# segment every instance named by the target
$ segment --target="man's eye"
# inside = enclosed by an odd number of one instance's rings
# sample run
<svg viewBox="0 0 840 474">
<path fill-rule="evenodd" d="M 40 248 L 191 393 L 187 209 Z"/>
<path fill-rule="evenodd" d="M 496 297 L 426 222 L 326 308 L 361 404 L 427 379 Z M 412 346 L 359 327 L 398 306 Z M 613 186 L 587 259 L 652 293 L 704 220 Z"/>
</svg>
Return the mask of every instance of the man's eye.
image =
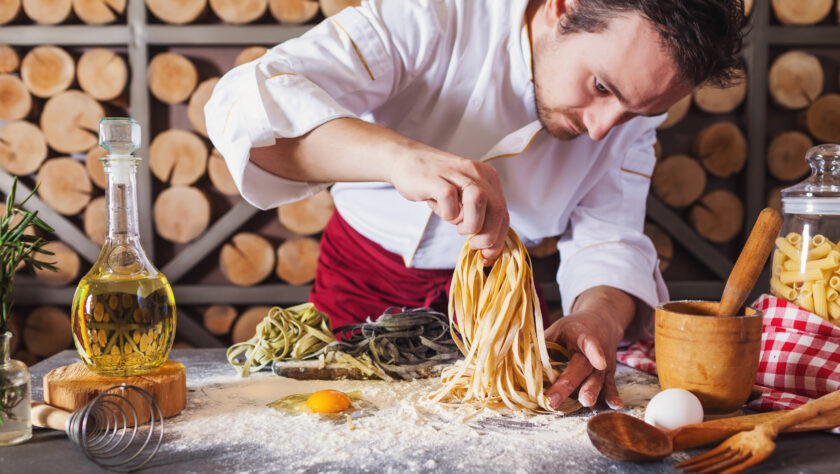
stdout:
<svg viewBox="0 0 840 474">
<path fill-rule="evenodd" d="M 595 80 L 595 87 L 599 92 L 604 93 L 608 93 L 609 91 L 601 82 L 596 79 Z"/>
</svg>

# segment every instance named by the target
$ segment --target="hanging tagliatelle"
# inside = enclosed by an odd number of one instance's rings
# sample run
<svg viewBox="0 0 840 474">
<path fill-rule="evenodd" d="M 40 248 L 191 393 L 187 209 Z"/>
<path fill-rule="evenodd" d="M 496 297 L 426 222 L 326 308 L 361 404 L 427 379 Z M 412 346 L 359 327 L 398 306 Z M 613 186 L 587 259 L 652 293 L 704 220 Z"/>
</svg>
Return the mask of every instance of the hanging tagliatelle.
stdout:
<svg viewBox="0 0 840 474">
<path fill-rule="evenodd" d="M 481 251 L 471 249 L 468 241 L 463 247 L 452 279 L 449 303 L 449 317 L 452 336 L 465 358 L 443 371 L 441 378 L 443 386 L 431 395 L 432 400 L 468 403 L 491 407 L 506 406 L 512 409 L 536 412 L 558 412 L 569 413 L 581 407 L 577 401 L 569 399 L 559 408 L 553 409 L 544 391 L 544 383 L 554 383 L 556 376 L 548 354 L 538 297 L 535 290 L 530 259 L 526 249 L 515 232 L 510 228 L 501 254 L 486 276 Z M 565 352 L 559 345 L 551 344 L 552 348 Z"/>
</svg>

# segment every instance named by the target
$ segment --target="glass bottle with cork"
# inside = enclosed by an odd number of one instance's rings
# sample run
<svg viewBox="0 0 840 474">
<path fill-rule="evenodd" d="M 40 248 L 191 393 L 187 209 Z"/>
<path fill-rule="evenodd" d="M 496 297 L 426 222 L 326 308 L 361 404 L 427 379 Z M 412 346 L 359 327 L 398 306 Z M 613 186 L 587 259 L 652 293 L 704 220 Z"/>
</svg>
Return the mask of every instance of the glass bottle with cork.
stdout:
<svg viewBox="0 0 840 474">
<path fill-rule="evenodd" d="M 174 339 L 176 323 L 176 310 L 173 292 L 165 276 L 156 269 L 148 259 L 140 243 L 137 209 L 136 182 L 136 168 L 141 159 L 131 154 L 140 147 L 140 126 L 135 120 L 128 118 L 102 118 L 99 129 L 100 145 L 110 153 L 101 159 L 107 177 L 106 196 L 107 217 L 105 242 L 96 261 L 77 287 L 72 306 L 72 326 L 74 342 L 83 361 L 89 369 L 102 375 L 115 376 L 134 376 L 154 371 L 166 361 Z"/>
<path fill-rule="evenodd" d="M 771 260 L 772 270 L 770 289 L 775 296 L 788 300 L 834 324 L 840 325 L 840 145 L 824 144 L 810 148 L 805 157 L 811 168 L 811 175 L 803 181 L 781 191 L 782 210 L 785 220 Z"/>
</svg>

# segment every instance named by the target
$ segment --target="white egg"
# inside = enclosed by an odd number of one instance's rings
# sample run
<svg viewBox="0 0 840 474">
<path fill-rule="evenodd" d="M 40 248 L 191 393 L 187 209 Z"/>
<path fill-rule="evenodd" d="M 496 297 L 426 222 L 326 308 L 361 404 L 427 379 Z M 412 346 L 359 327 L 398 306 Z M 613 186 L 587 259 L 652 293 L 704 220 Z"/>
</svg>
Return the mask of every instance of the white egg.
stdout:
<svg viewBox="0 0 840 474">
<path fill-rule="evenodd" d="M 672 430 L 684 425 L 703 422 L 704 413 L 703 408 L 698 398 L 692 393 L 686 390 L 678 388 L 671 388 L 660 392 L 653 397 L 648 404 L 645 411 L 644 421 L 663 430 Z"/>
</svg>

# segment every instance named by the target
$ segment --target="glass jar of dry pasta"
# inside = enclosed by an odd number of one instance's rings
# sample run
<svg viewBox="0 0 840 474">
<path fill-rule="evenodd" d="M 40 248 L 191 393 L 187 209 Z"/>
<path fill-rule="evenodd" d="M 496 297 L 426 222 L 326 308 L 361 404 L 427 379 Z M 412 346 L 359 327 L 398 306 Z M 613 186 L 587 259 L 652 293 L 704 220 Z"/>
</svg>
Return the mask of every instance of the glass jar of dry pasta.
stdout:
<svg viewBox="0 0 840 474">
<path fill-rule="evenodd" d="M 784 216 L 784 224 L 778 237 L 772 259 L 771 291 L 775 296 L 788 300 L 834 324 L 840 325 L 840 145 L 825 144 L 810 148 L 805 157 L 811 168 L 811 175 L 805 180 L 781 191 L 782 209 Z"/>
</svg>

